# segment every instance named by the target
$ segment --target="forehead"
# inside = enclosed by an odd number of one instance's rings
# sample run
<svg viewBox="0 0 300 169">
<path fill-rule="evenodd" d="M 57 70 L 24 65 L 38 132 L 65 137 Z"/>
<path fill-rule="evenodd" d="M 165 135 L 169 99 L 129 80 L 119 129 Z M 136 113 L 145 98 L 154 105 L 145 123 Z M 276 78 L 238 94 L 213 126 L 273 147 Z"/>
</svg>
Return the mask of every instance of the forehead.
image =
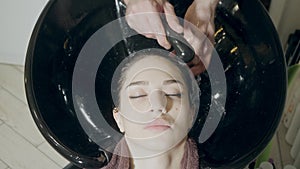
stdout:
<svg viewBox="0 0 300 169">
<path fill-rule="evenodd" d="M 136 62 L 130 65 L 126 73 L 125 77 L 125 81 L 130 81 L 137 77 L 146 79 L 149 78 L 166 78 L 178 80 L 183 80 L 182 75 L 182 73 L 178 67 L 174 63 L 167 59 L 163 57 L 154 55 L 148 55 L 150 56 L 145 56 Z"/>
</svg>

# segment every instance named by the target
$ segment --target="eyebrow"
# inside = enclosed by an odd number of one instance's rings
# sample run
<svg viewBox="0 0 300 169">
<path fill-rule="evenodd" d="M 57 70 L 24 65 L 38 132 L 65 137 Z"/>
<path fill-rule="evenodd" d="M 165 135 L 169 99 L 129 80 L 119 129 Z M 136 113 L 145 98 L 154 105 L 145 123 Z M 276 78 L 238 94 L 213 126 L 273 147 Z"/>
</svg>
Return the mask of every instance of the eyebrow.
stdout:
<svg viewBox="0 0 300 169">
<path fill-rule="evenodd" d="M 137 86 L 141 85 L 146 86 L 144 85 L 149 85 L 149 82 L 147 81 L 137 81 L 133 82 L 126 86 L 126 88 L 133 86 Z M 180 81 L 173 79 L 169 79 L 171 80 L 165 80 L 163 83 L 163 85 L 180 84 L 182 85 L 184 84 Z"/>
<path fill-rule="evenodd" d="M 130 83 L 126 88 L 133 86 L 142 85 L 149 85 L 149 82 L 147 81 L 137 81 Z"/>
<path fill-rule="evenodd" d="M 173 79 L 169 79 L 171 80 L 167 80 L 163 82 L 163 85 L 168 85 L 173 84 L 176 83 L 174 84 L 179 84 L 183 85 L 184 84 L 180 81 Z"/>
</svg>

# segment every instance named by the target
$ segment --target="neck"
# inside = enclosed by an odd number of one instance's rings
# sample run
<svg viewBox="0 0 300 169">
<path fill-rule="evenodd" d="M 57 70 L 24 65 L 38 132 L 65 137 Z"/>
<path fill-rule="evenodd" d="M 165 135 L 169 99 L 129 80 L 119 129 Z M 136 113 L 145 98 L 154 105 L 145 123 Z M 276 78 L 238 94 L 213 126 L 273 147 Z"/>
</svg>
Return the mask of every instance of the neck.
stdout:
<svg viewBox="0 0 300 169">
<path fill-rule="evenodd" d="M 181 142 L 179 142 L 176 146 L 169 150 L 160 154 L 156 153 L 158 155 L 154 155 L 150 157 L 138 158 L 134 158 L 137 157 L 134 153 L 134 151 L 130 151 L 133 158 L 131 158 L 131 169 L 154 169 L 152 168 L 159 169 L 180 169 L 181 167 L 181 161 L 183 157 L 185 149 L 185 145 L 188 138 L 184 138 Z M 130 141 L 128 144 L 130 150 L 133 150 L 130 148 L 134 145 L 130 146 Z M 147 151 L 149 150 L 144 150 Z"/>
</svg>

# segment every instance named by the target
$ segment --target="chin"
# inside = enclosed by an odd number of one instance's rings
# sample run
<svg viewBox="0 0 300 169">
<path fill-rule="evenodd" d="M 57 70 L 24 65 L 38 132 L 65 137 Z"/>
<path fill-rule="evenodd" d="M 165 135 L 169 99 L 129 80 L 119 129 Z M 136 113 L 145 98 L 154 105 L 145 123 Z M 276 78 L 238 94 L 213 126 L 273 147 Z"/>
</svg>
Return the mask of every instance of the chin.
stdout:
<svg viewBox="0 0 300 169">
<path fill-rule="evenodd" d="M 148 139 L 144 141 L 144 147 L 150 151 L 151 151 L 157 154 L 161 154 L 166 152 L 170 150 L 175 147 L 178 143 L 182 141 L 182 138 L 176 138 L 173 136 L 165 134 L 158 137 L 152 139 Z"/>
</svg>

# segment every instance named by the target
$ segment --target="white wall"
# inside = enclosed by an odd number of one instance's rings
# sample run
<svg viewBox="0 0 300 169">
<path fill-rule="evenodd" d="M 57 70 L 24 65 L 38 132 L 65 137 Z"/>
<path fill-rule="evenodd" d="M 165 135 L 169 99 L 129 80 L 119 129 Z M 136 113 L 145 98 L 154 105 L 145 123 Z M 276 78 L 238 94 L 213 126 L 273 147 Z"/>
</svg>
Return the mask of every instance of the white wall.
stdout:
<svg viewBox="0 0 300 169">
<path fill-rule="evenodd" d="M 277 29 L 280 38 L 283 45 L 283 47 L 285 47 L 289 34 L 294 33 L 295 29 L 300 29 L 300 0 L 272 0 L 272 2 L 270 8 L 270 15 Z"/>
<path fill-rule="evenodd" d="M 47 0 L 1 0 L 0 5 L 0 22 L 1 26 L 0 31 L 0 63 L 8 63 L 15 64 L 24 65 L 27 48 L 31 33 L 39 15 L 47 2 Z M 270 15 L 278 31 L 281 41 L 284 46 L 290 33 L 294 32 L 295 29 L 300 29 L 300 0 L 272 0 L 270 8 Z"/>
<path fill-rule="evenodd" d="M 15 64 L 24 65 L 25 61 L 25 57 L 29 40 L 34 26 L 37 20 L 37 19 L 45 5 L 48 0 L 0 0 L 0 25 L 1 23 L 0 32 L 0 63 L 8 63 Z"/>
<path fill-rule="evenodd" d="M 269 13 L 274 24 L 277 29 L 279 24 L 279 23 L 281 19 L 281 17 L 283 13 L 285 6 L 287 0 L 273 0 L 270 2 L 272 2 L 270 6 Z"/>
</svg>

